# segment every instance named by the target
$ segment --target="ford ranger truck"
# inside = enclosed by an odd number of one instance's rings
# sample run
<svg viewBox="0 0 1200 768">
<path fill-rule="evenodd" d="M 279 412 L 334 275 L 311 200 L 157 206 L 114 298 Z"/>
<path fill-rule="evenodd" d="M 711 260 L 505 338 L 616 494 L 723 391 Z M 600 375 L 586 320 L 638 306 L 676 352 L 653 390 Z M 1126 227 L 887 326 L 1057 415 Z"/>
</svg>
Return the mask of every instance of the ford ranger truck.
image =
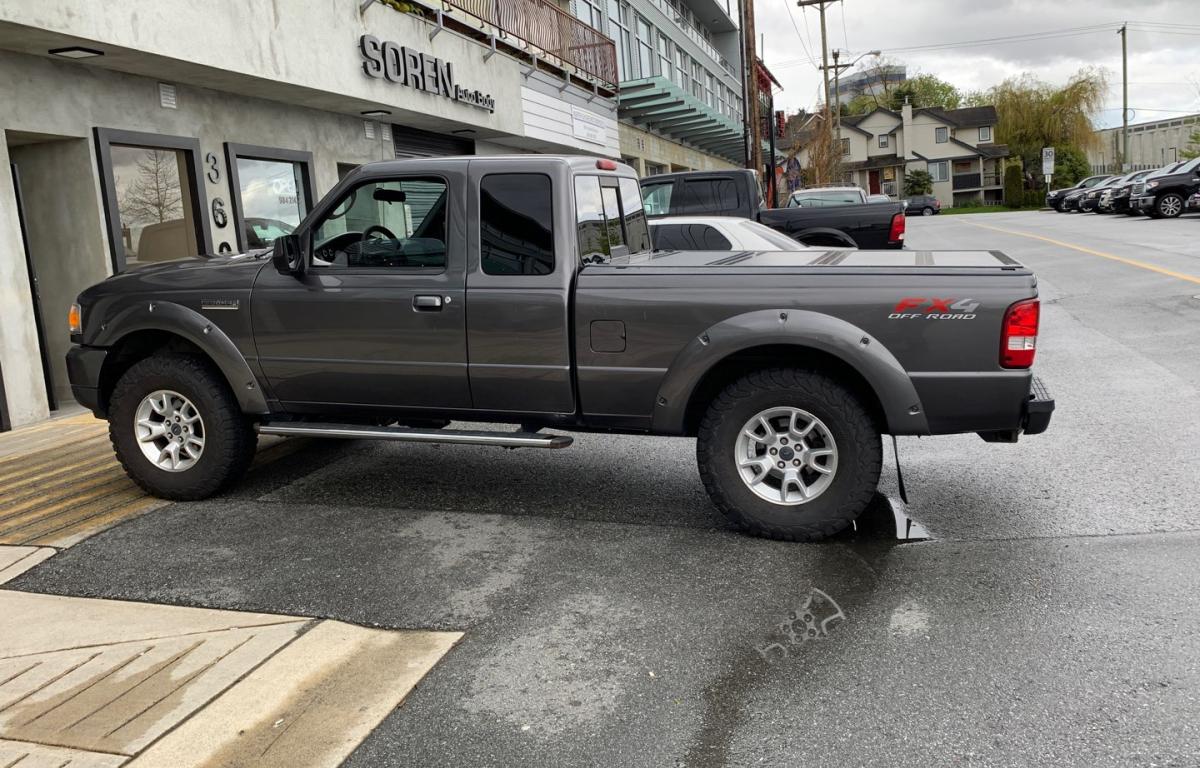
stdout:
<svg viewBox="0 0 1200 768">
<path fill-rule="evenodd" d="M 384 161 L 360 167 L 336 185 L 292 233 L 276 239 L 270 251 L 160 263 L 118 274 L 82 292 L 75 307 L 68 365 L 75 399 L 108 421 L 112 445 L 131 479 L 152 494 L 177 501 L 205 498 L 234 483 L 250 463 L 259 434 L 558 449 L 573 441 L 559 431 L 695 437 L 701 478 L 712 500 L 737 526 L 760 535 L 789 540 L 818 540 L 851 525 L 876 490 L 883 459 L 881 435 L 936 435 L 977 432 L 987 441 L 1008 442 L 1046 430 L 1054 403 L 1032 372 L 1039 321 L 1036 276 L 1000 252 L 741 251 L 654 251 L 637 180 L 631 167 L 605 159 L 524 155 Z"/>
</svg>

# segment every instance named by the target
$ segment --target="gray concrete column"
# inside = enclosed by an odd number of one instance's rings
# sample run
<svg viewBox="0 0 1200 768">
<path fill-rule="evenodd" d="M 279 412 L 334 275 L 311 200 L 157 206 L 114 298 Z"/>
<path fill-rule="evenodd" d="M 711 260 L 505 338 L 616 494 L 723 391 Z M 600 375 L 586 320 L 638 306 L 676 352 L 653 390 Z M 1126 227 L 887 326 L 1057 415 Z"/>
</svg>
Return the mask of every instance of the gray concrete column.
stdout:
<svg viewBox="0 0 1200 768">
<path fill-rule="evenodd" d="M 9 415 L 14 427 L 48 417 L 48 409 L 39 355 L 31 294 L 17 211 L 8 151 L 3 129 L 0 129 L 0 362 Z"/>
</svg>

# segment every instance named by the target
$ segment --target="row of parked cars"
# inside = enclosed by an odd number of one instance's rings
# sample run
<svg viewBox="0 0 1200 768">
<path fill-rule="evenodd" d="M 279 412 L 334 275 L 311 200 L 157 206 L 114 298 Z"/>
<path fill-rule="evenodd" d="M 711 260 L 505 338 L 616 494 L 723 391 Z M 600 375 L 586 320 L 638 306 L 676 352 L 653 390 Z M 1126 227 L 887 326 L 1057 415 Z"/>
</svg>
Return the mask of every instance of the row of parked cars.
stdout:
<svg viewBox="0 0 1200 768">
<path fill-rule="evenodd" d="M 1072 187 L 1051 191 L 1046 198 L 1046 204 L 1058 212 L 1122 213 L 1130 216 L 1147 215 L 1153 218 L 1174 218 L 1190 210 L 1200 210 L 1200 157 L 1181 161 L 1156 169 L 1137 171 L 1123 175 L 1102 174 L 1084 179 Z"/>
</svg>

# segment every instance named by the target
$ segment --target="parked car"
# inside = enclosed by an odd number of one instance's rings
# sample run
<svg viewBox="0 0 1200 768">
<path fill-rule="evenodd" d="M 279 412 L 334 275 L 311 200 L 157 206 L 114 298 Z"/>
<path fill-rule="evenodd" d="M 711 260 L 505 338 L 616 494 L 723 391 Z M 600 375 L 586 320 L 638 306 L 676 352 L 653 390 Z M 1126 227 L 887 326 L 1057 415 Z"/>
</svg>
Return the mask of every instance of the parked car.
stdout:
<svg viewBox="0 0 1200 768">
<path fill-rule="evenodd" d="M 1117 184 L 1113 186 L 1108 202 L 1108 207 L 1112 213 L 1121 213 L 1127 215 L 1137 215 L 1130 207 L 1130 197 L 1134 184 L 1154 172 L 1150 170 L 1141 170 L 1128 175 Z"/>
<path fill-rule="evenodd" d="M 1059 212 L 1064 212 L 1064 202 L 1066 197 L 1081 190 L 1087 189 L 1111 177 L 1107 173 L 1086 178 L 1071 187 L 1062 188 L 1049 192 L 1046 197 L 1046 205 L 1051 208 Z"/>
<path fill-rule="evenodd" d="M 737 526 L 767 537 L 815 541 L 850 526 L 876 491 L 883 458 L 881 435 L 934 435 L 976 432 L 992 443 L 1046 430 L 1055 403 L 1032 373 L 1039 322 L 1038 283 L 1032 271 L 998 251 L 914 252 L 653 252 L 634 169 L 607 159 L 517 155 L 394 160 L 363 165 L 347 174 L 272 251 L 176 261 L 123 272 L 85 290 L 73 308 L 68 371 L 75 398 L 107 421 L 117 456 L 131 478 L 150 493 L 169 499 L 203 499 L 231 485 L 250 464 L 258 434 L 565 449 L 572 437 L 540 431 L 549 428 L 628 434 L 696 437 L 699 473 L 712 500 Z M 447 429 L 450 420 L 520 425 L 516 431 Z M 471 473 L 461 463 L 446 471 Z"/>
<path fill-rule="evenodd" d="M 655 250 L 708 251 L 785 251 L 817 250 L 827 252 L 828 248 L 805 246 L 775 230 L 750 219 L 728 216 L 683 216 L 649 219 L 652 244 Z"/>
<path fill-rule="evenodd" d="M 1131 194 L 1131 206 L 1146 213 L 1153 218 L 1173 218 L 1183 214 L 1188 197 L 1200 190 L 1200 156 L 1187 161 L 1173 170 L 1166 173 L 1155 173 L 1136 183 Z"/>
<path fill-rule="evenodd" d="M 641 184 L 646 213 L 649 217 L 701 215 L 737 216 L 757 221 L 807 245 L 876 249 L 903 248 L 905 225 L 902 205 L 897 202 L 865 203 L 865 193 L 859 201 L 852 190 L 863 191 L 859 188 L 819 188 L 804 191 L 820 194 L 800 196 L 805 202 L 791 207 L 772 209 L 765 208 L 755 175 L 751 170 L 690 172 L 658 175 L 642 179 Z M 844 198 L 856 202 L 823 203 Z"/>
<path fill-rule="evenodd" d="M 1077 200 L 1076 206 L 1080 212 L 1096 212 L 1102 195 L 1111 188 L 1111 186 L 1119 181 L 1121 177 L 1113 176 L 1088 189 L 1084 190 Z"/>
<path fill-rule="evenodd" d="M 931 216 L 940 213 L 941 204 L 939 199 L 932 195 L 916 195 L 907 199 L 905 212 L 909 215 L 916 215 Z"/>
<path fill-rule="evenodd" d="M 868 194 L 866 203 L 875 203 L 884 202 L 882 203 L 892 202 L 892 198 L 885 194 L 880 193 L 878 194 Z"/>
<path fill-rule="evenodd" d="M 1097 185 L 1091 185 L 1087 187 L 1082 187 L 1069 192 L 1061 198 L 1059 211 L 1068 213 L 1080 211 L 1080 205 L 1084 197 Z M 1111 174 L 1101 177 L 1097 184 L 1102 184 L 1112 178 Z"/>
<path fill-rule="evenodd" d="M 790 208 L 799 207 L 826 207 L 857 204 L 865 204 L 870 202 L 868 193 L 860 187 L 854 186 L 830 186 L 801 189 L 793 191 L 789 197 L 786 207 Z"/>
</svg>

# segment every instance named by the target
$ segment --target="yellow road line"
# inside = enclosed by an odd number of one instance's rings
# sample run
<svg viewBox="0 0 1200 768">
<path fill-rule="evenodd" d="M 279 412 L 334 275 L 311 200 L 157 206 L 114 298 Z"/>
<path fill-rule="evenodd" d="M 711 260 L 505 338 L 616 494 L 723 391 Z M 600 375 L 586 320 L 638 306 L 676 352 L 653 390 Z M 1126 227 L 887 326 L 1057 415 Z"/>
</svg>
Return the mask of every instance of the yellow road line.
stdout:
<svg viewBox="0 0 1200 768">
<path fill-rule="evenodd" d="M 1111 254 L 1047 237 L 1030 233 L 973 222 L 963 222 L 974 226 L 989 229 L 1000 232 L 1044 241 L 1062 247 L 1107 259 L 1197 284 L 1200 284 L 1200 277 L 1178 272 L 1152 264 Z"/>
</svg>

